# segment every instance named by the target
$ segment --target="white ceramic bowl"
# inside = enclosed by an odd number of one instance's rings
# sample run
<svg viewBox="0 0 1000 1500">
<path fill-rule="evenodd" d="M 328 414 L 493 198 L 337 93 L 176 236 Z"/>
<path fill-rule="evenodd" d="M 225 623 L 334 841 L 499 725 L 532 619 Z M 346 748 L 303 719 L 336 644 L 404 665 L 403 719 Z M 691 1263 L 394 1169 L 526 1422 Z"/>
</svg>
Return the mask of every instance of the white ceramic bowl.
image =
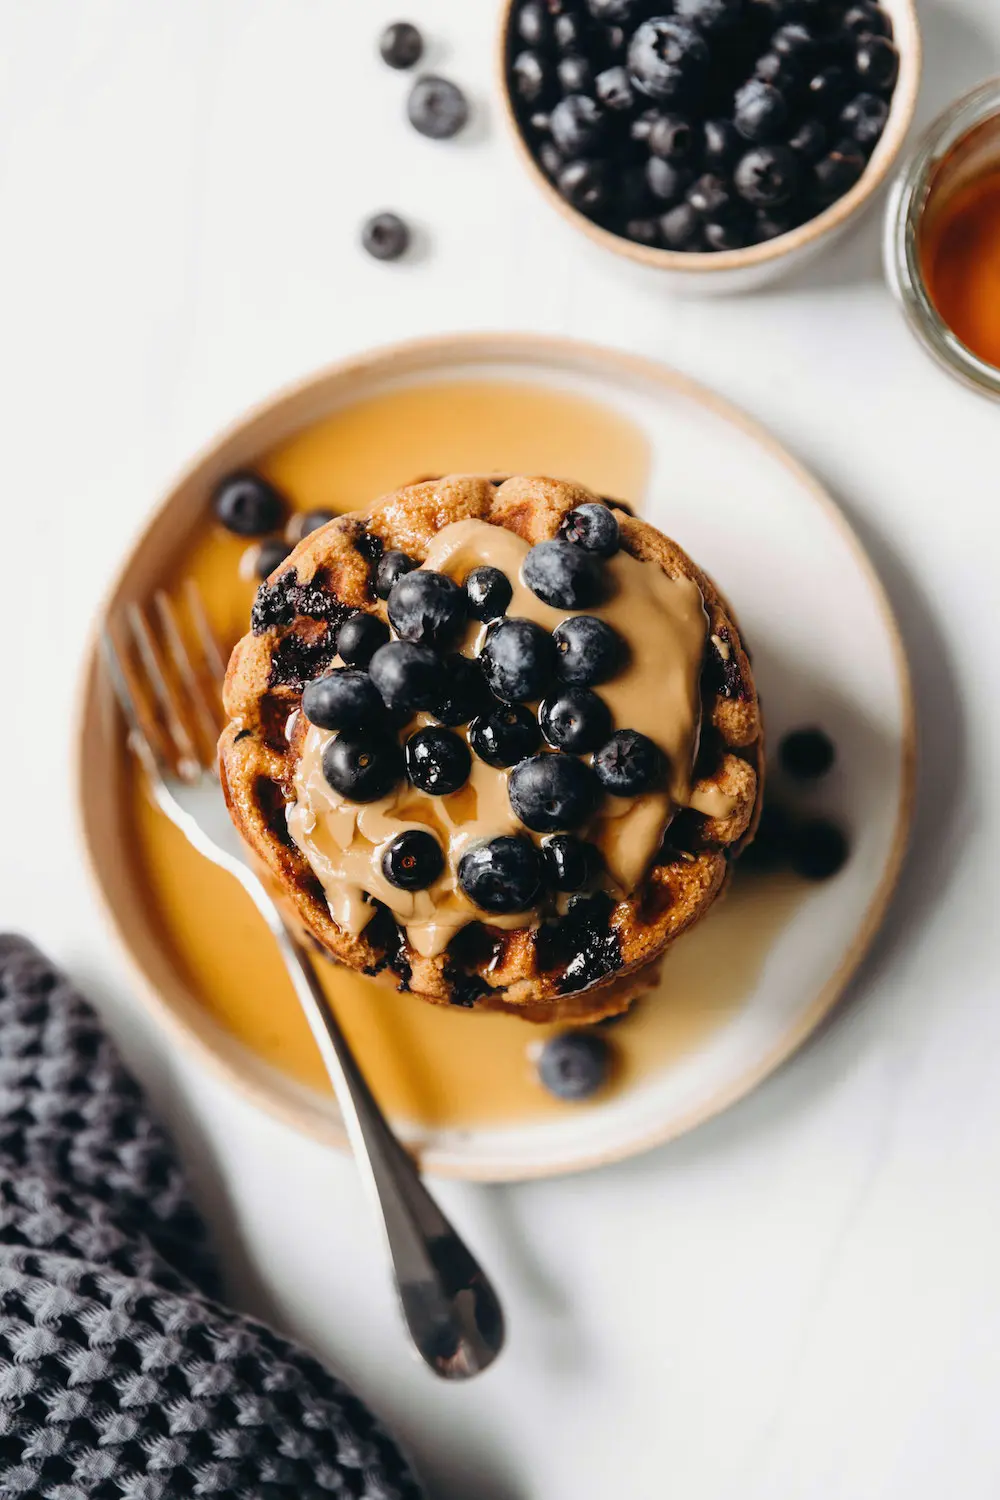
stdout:
<svg viewBox="0 0 1000 1500">
<path fill-rule="evenodd" d="M 499 42 L 500 85 L 505 114 L 520 156 L 532 179 L 555 209 L 593 242 L 632 261 L 662 272 L 662 282 L 669 290 L 702 294 L 750 291 L 800 267 L 841 235 L 871 203 L 899 157 L 914 116 L 921 72 L 922 46 L 914 0 L 878 0 L 893 22 L 894 38 L 900 57 L 900 69 L 886 128 L 860 180 L 849 192 L 802 226 L 773 240 L 741 250 L 715 253 L 686 253 L 646 246 L 604 229 L 567 204 L 537 162 L 521 132 L 507 82 L 508 35 L 516 0 L 504 0 Z"/>
</svg>

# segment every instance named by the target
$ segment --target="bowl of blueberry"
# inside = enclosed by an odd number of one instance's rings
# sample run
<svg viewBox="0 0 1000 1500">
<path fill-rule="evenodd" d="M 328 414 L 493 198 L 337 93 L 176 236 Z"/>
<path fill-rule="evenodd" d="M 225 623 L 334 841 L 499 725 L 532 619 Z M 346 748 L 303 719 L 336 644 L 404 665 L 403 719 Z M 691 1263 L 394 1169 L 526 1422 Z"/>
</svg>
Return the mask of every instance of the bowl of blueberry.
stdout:
<svg viewBox="0 0 1000 1500">
<path fill-rule="evenodd" d="M 871 200 L 898 156 L 914 114 L 922 50 L 913 0 L 506 0 L 502 31 L 503 92 L 521 156 L 549 200 L 593 240 L 635 261 L 667 272 L 682 290 L 746 290 L 786 272 L 843 230 Z"/>
</svg>

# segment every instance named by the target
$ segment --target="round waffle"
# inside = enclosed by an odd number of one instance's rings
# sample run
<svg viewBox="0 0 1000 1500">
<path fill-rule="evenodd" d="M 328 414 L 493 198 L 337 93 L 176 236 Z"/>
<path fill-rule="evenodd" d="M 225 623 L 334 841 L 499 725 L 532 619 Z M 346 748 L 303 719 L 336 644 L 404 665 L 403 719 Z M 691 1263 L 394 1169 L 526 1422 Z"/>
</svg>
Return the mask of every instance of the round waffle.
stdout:
<svg viewBox="0 0 1000 1500">
<path fill-rule="evenodd" d="M 356 609 L 386 617 L 386 605 L 374 595 L 374 574 L 383 551 L 399 550 L 421 563 L 445 526 L 475 520 L 503 528 L 531 545 L 555 537 L 567 512 L 597 498 L 581 486 L 548 478 L 451 476 L 404 487 L 374 504 L 368 512 L 345 515 L 305 538 L 258 592 L 250 632 L 234 649 L 227 676 L 224 705 L 231 721 L 220 739 L 221 775 L 231 813 L 244 839 L 274 879 L 286 905 L 327 954 L 356 971 L 393 974 L 397 983 L 432 1002 L 512 1011 L 530 1020 L 593 1020 L 625 1009 L 637 993 L 655 982 L 663 954 L 674 940 L 703 916 L 725 886 L 732 859 L 752 836 L 759 811 L 763 772 L 763 741 L 757 698 L 749 662 L 731 611 L 717 589 L 676 544 L 614 502 L 623 554 L 658 567 L 667 578 L 696 583 L 708 618 L 700 675 L 700 733 L 691 776 L 692 802 L 717 810 L 713 817 L 688 805 L 677 810 L 649 867 L 630 892 L 598 890 L 574 900 L 562 912 L 547 904 L 514 928 L 473 912 L 442 953 L 429 957 L 418 952 L 387 907 L 375 901 L 375 913 L 356 937 L 333 920 L 324 886 L 289 832 L 287 810 L 296 798 L 296 773 L 308 727 L 298 710 L 304 685 L 335 664 L 338 625 Z"/>
</svg>

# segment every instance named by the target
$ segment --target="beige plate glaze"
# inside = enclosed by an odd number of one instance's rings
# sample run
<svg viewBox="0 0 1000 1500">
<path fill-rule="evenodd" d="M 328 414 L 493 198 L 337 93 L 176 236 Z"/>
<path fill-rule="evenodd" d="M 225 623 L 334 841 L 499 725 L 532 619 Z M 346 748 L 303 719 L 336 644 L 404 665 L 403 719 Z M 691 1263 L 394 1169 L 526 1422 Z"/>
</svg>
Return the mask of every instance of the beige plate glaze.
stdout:
<svg viewBox="0 0 1000 1500">
<path fill-rule="evenodd" d="M 847 194 L 801 227 L 774 240 L 739 251 L 688 254 L 641 245 L 601 228 L 567 204 L 529 152 L 515 116 L 506 82 L 507 35 L 515 0 L 505 0 L 499 36 L 499 85 L 505 114 L 522 163 L 550 203 L 565 219 L 595 243 L 640 264 L 663 272 L 663 284 L 674 290 L 701 293 L 725 293 L 749 291 L 797 269 L 843 233 L 871 203 L 899 156 L 914 117 L 922 66 L 922 40 L 914 0 L 878 0 L 893 21 L 894 37 L 900 56 L 900 70 L 885 131 L 861 179 Z"/>
<path fill-rule="evenodd" d="M 793 724 L 825 724 L 839 747 L 838 767 L 812 796 L 816 810 L 834 814 L 853 830 L 853 857 L 837 879 L 810 889 L 773 939 L 742 1007 L 678 1062 L 602 1102 L 513 1126 L 429 1132 L 413 1139 L 429 1170 L 482 1180 L 518 1179 L 570 1171 L 622 1158 L 686 1132 L 747 1093 L 792 1053 L 832 1007 L 860 961 L 885 911 L 905 848 L 913 794 L 913 722 L 908 670 L 901 641 L 885 595 L 857 538 L 823 488 L 765 431 L 715 395 L 657 364 L 583 344 L 527 335 L 489 334 L 432 339 L 383 350 L 324 371 L 253 411 L 198 458 L 158 508 L 126 563 L 109 604 L 144 595 L 163 555 L 203 510 L 212 483 L 333 410 L 399 385 L 444 380 L 506 380 L 580 392 L 610 405 L 636 423 L 648 440 L 651 460 L 646 495 L 638 498 L 648 518 L 676 537 L 715 576 L 735 603 L 753 651 L 772 742 Z M 131 891 L 119 808 L 120 736 L 93 659 L 83 689 L 78 755 L 83 832 L 97 884 L 148 1003 L 179 1043 L 273 1113 L 316 1137 L 343 1142 L 334 1104 L 260 1061 L 215 1024 L 188 988 Z"/>
</svg>

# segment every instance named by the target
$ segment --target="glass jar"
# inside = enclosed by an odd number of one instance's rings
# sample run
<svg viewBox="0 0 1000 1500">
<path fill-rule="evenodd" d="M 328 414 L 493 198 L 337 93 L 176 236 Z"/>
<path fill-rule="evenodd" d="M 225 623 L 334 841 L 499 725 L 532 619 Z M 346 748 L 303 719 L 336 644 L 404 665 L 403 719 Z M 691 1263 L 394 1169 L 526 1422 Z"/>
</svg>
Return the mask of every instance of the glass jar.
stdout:
<svg viewBox="0 0 1000 1500">
<path fill-rule="evenodd" d="M 1000 369 L 977 357 L 943 320 L 933 303 L 924 273 L 921 244 L 930 221 L 961 189 L 993 168 L 1000 171 L 1000 78 L 978 86 L 945 110 L 927 130 L 893 186 L 887 210 L 884 243 L 885 267 L 888 281 L 913 331 L 929 353 L 954 375 L 981 393 L 1000 398 Z"/>
</svg>

